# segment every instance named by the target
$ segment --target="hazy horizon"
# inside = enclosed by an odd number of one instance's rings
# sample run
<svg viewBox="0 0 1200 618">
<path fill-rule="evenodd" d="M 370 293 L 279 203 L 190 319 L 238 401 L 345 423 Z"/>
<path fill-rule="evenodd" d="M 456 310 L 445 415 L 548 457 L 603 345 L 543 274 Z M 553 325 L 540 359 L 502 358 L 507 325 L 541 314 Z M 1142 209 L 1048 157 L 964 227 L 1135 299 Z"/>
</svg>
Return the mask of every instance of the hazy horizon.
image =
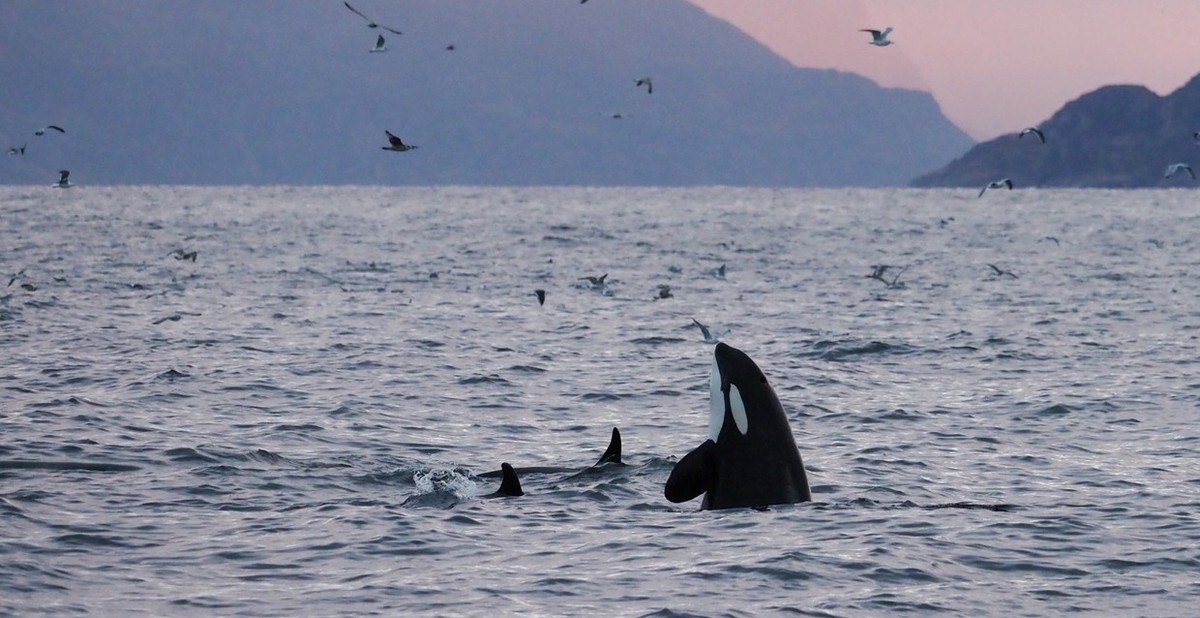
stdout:
<svg viewBox="0 0 1200 618">
<path fill-rule="evenodd" d="M 1068 102 L 1102 86 L 1114 84 L 1141 84 L 1161 95 L 1170 93 L 1200 72 L 1200 41 L 1186 25 L 1200 22 L 1200 3 L 1177 0 L 1143 3 L 1126 0 L 1061 0 L 1051 3 L 1029 0 L 994 1 L 982 0 L 927 0 L 915 3 L 882 2 L 878 0 L 811 0 L 801 3 L 784 0 L 688 0 L 717 17 L 725 19 L 798 66 L 852 71 L 886 86 L 930 91 L 948 118 L 976 140 L 983 141 L 1043 121 Z M 868 45 L 869 36 L 858 29 L 894 26 L 893 45 L 883 48 Z"/>
</svg>

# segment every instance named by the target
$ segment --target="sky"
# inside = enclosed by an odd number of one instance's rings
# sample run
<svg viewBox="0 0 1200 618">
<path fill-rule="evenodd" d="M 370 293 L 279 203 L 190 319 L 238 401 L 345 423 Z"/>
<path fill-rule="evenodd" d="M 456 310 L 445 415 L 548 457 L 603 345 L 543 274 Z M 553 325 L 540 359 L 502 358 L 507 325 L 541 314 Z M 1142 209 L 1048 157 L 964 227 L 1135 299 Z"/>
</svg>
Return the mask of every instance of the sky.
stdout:
<svg viewBox="0 0 1200 618">
<path fill-rule="evenodd" d="M 690 0 L 714 16 L 729 21 L 799 67 L 835 68 L 860 74 L 886 87 L 903 87 L 928 91 L 935 97 L 948 118 L 977 140 L 985 140 L 1044 121 L 1067 102 L 1104 85 L 1137 83 L 1165 96 L 1200 72 L 1200 0 Z M 871 37 L 858 29 L 880 29 L 893 26 L 893 46 L 877 47 L 867 44 Z"/>
</svg>

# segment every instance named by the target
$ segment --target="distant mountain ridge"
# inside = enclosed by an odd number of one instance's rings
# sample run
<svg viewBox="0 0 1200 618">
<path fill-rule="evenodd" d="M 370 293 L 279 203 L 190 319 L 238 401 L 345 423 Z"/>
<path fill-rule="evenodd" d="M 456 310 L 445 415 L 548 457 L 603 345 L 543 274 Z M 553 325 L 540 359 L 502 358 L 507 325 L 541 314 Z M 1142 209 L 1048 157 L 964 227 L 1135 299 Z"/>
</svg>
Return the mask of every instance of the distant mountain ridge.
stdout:
<svg viewBox="0 0 1200 618">
<path fill-rule="evenodd" d="M 0 148 L 29 144 L 26 155 L 0 158 L 0 184 L 50 183 L 66 167 L 77 184 L 343 184 L 895 186 L 958 155 L 973 143 L 946 119 L 928 93 L 882 88 L 855 74 L 795 67 L 734 27 L 681 0 L 608 0 L 583 4 L 567 0 L 408 0 L 402 3 L 356 0 L 353 6 L 404 35 L 386 33 L 388 52 L 368 53 L 378 33 L 337 1 L 217 0 L 189 3 L 100 0 L 73 1 L 7 0 L 0 11 Z M 404 153 L 384 151 L 386 128 L 420 148 Z M 52 122 L 66 127 L 67 135 L 34 137 L 31 131 Z M 634 85 L 642 76 L 654 76 L 654 94 Z"/>
<path fill-rule="evenodd" d="M 911 184 L 918 187 L 959 186 L 978 187 L 1002 177 L 1010 177 L 1017 186 L 1060 187 L 1133 188 L 1191 185 L 1194 181 L 1185 173 L 1165 180 L 1164 173 L 1168 165 L 1181 162 L 1200 167 L 1200 148 L 1192 134 L 1200 128 L 1200 79 L 1199 75 L 1169 95 L 1160 96 L 1142 86 L 1126 85 L 1105 86 L 1069 102 L 1040 126 L 1047 139 L 1043 146 L 1033 135 L 1018 139 L 1016 132 L 977 145 L 961 157 L 938 170 L 918 177 Z"/>
</svg>

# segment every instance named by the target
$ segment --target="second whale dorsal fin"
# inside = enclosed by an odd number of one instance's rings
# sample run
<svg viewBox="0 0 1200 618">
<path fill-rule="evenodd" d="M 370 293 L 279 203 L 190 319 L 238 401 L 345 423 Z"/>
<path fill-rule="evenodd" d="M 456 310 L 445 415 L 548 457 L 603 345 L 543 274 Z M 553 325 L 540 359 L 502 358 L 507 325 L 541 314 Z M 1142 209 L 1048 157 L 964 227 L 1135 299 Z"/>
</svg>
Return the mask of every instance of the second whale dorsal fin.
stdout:
<svg viewBox="0 0 1200 618">
<path fill-rule="evenodd" d="M 509 463 L 506 462 L 501 465 L 503 474 L 501 486 L 495 494 L 506 496 L 522 496 L 524 493 L 521 487 L 520 481 L 515 470 Z"/>
<path fill-rule="evenodd" d="M 622 452 L 621 437 L 618 428 L 614 426 L 609 445 L 604 453 L 595 465 L 598 466 L 610 463 L 622 464 Z"/>
</svg>

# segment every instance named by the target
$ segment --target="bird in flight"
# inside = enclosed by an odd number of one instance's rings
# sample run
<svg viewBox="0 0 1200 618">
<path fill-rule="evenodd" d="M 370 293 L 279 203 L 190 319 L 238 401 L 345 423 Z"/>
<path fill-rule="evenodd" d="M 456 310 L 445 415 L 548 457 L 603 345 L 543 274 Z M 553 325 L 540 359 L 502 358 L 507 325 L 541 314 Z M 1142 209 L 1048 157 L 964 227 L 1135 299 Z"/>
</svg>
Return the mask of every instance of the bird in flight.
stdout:
<svg viewBox="0 0 1200 618">
<path fill-rule="evenodd" d="M 389 141 L 389 145 L 383 147 L 381 149 L 402 152 L 412 150 L 417 148 L 417 146 L 403 143 L 402 139 L 386 130 L 384 131 Z"/>
<path fill-rule="evenodd" d="M 1193 180 L 1197 178 L 1192 167 L 1185 163 L 1174 163 L 1166 168 L 1164 175 L 1164 179 L 1169 178 L 1182 171 L 1186 172 Z"/>
<path fill-rule="evenodd" d="M 383 52 L 387 51 L 385 38 L 381 35 L 378 35 L 376 42 L 373 48 L 369 50 L 370 53 L 374 53 Z"/>
<path fill-rule="evenodd" d="M 1004 178 L 999 180 L 993 181 L 983 187 L 979 192 L 978 197 L 982 197 L 986 190 L 991 189 L 996 189 L 1005 188 L 1009 190 L 1013 189 L 1013 182 L 1008 178 Z"/>
<path fill-rule="evenodd" d="M 652 81 L 650 77 L 643 77 L 635 81 L 635 86 L 638 87 L 646 86 L 648 94 L 652 94 L 653 88 Z"/>
<path fill-rule="evenodd" d="M 25 155 L 26 145 L 24 144 L 20 147 L 10 147 L 7 151 L 9 155 Z"/>
<path fill-rule="evenodd" d="M 1008 276 L 1014 279 L 1019 278 L 1015 274 L 1008 270 L 1002 269 L 994 264 L 988 263 L 987 265 L 992 269 L 996 277 Z"/>
<path fill-rule="evenodd" d="M 605 286 L 605 280 L 608 275 L 607 273 L 600 276 L 586 276 L 578 278 L 582 281 L 584 280 L 588 281 L 592 287 L 597 288 L 601 288 Z"/>
<path fill-rule="evenodd" d="M 871 34 L 872 39 L 868 44 L 879 46 L 886 46 L 893 43 L 887 38 L 893 30 L 893 28 L 889 26 L 883 30 L 865 29 L 859 30 L 862 32 L 867 32 Z"/>
<path fill-rule="evenodd" d="M 58 188 L 67 188 L 75 186 L 74 184 L 69 181 L 69 177 L 70 173 L 68 170 L 60 170 L 60 178 L 57 183 L 51 186 Z"/>
<path fill-rule="evenodd" d="M 1037 127 L 1029 127 L 1024 129 L 1018 134 L 1018 138 L 1022 138 L 1028 134 L 1034 134 L 1043 145 L 1045 142 L 1045 137 L 1043 132 Z"/>
<path fill-rule="evenodd" d="M 49 125 L 38 130 L 33 133 L 37 136 L 43 136 L 47 130 L 51 130 L 66 134 L 65 131 L 62 127 L 55 125 Z"/>
<path fill-rule="evenodd" d="M 380 25 L 367 16 L 350 5 L 348 1 L 343 3 L 349 10 L 358 15 L 368 22 L 367 24 L 368 28 L 381 28 L 398 35 L 402 35 L 402 32 L 386 26 Z"/>
</svg>

